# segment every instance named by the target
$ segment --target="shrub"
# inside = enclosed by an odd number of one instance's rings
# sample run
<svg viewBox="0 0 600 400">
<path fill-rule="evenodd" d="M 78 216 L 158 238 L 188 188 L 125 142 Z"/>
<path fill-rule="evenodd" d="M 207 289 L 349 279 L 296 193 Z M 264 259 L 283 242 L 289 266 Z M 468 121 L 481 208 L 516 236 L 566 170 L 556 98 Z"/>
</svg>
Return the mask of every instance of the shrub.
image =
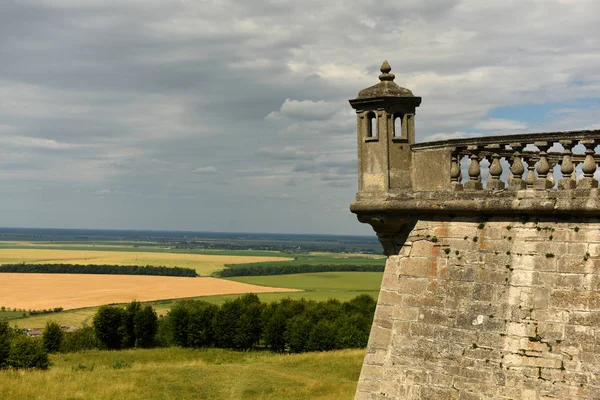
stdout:
<svg viewBox="0 0 600 400">
<path fill-rule="evenodd" d="M 42 333 L 42 340 L 44 347 L 48 353 L 58 352 L 60 350 L 63 339 L 64 333 L 58 323 L 53 321 L 48 321 Z"/>
<path fill-rule="evenodd" d="M 9 366 L 18 369 L 28 369 L 32 368 L 43 369 L 47 369 L 49 365 L 48 353 L 46 351 L 41 340 L 23 335 L 18 335 L 11 340 L 9 352 L 7 361 Z"/>
<path fill-rule="evenodd" d="M 76 352 L 86 350 L 96 349 L 100 347 L 101 344 L 97 338 L 93 327 L 86 326 L 72 333 L 65 333 L 62 341 L 61 352 Z"/>
</svg>

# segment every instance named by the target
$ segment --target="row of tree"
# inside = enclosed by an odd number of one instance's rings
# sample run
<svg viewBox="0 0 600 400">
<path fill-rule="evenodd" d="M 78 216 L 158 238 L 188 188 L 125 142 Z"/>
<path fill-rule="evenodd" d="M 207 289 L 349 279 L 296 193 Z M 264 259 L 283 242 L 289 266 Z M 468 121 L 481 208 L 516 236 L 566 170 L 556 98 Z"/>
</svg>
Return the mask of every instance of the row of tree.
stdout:
<svg viewBox="0 0 600 400">
<path fill-rule="evenodd" d="M 323 302 L 283 299 L 274 303 L 262 303 L 255 294 L 248 294 L 218 306 L 207 302 L 194 300 L 181 301 L 174 305 L 166 317 L 161 320 L 157 339 L 161 345 L 174 345 L 184 347 L 215 347 L 246 350 L 263 346 L 275 352 L 290 352 L 321 351 L 345 348 L 359 348 L 366 347 L 376 303 L 370 295 L 361 295 L 347 302 L 342 302 L 332 299 Z"/>
<path fill-rule="evenodd" d="M 278 275 L 324 272 L 383 272 L 386 265 L 293 265 L 266 265 L 232 266 L 223 270 L 215 272 L 214 275 L 220 277 L 251 276 Z"/>
<path fill-rule="evenodd" d="M 195 269 L 178 267 L 154 266 L 106 265 L 99 265 L 91 264 L 87 265 L 67 264 L 31 264 L 21 263 L 19 264 L 5 264 L 0 266 L 0 272 L 13 273 L 53 273 L 76 274 L 103 274 L 136 275 L 169 276 L 190 277 L 197 277 Z"/>
<path fill-rule="evenodd" d="M 321 302 L 285 299 L 272 303 L 262 303 L 255 294 L 247 294 L 219 305 L 197 300 L 183 300 L 175 303 L 167 315 L 158 319 L 153 308 L 133 302 L 126 307 L 102 306 L 94 316 L 92 327 L 100 348 L 115 349 L 158 346 L 163 347 L 175 346 L 196 348 L 211 347 L 245 350 L 256 348 L 265 348 L 278 352 L 320 351 L 345 348 L 359 348 L 366 347 L 376 303 L 370 295 L 360 295 L 345 303 L 332 299 Z M 89 347 L 89 340 L 80 345 Z M 74 348 L 73 343 L 66 348 Z"/>
</svg>

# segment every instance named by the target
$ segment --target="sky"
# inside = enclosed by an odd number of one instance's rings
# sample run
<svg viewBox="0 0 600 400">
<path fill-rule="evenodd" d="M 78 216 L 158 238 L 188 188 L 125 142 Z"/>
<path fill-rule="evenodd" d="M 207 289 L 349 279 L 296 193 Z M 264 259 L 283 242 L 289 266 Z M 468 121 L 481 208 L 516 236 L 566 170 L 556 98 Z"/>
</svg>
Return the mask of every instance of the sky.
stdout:
<svg viewBox="0 0 600 400">
<path fill-rule="evenodd" d="M 370 227 L 360 224 L 348 208 L 357 191 L 356 120 L 348 101 L 362 89 L 377 83 L 381 62 L 387 58 L 398 83 L 424 99 L 415 116 L 417 141 L 500 134 L 600 128 L 600 1 L 594 0 L 465 0 L 341 1 L 303 0 L 0 0 L 0 226 L 340 234 L 372 234 Z"/>
</svg>

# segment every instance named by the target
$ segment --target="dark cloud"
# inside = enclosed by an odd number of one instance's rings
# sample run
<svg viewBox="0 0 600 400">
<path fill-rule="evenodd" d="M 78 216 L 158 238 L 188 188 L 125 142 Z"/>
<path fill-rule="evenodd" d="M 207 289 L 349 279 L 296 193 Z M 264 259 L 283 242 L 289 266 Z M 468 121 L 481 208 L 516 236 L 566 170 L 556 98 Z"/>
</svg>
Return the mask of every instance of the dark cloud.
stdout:
<svg viewBox="0 0 600 400">
<path fill-rule="evenodd" d="M 305 232 L 370 233 L 347 211 L 356 191 L 355 117 L 347 102 L 361 89 L 376 83 L 380 62 L 388 58 L 399 82 L 424 98 L 416 119 L 418 139 L 500 133 L 597 127 L 597 106 L 568 106 L 536 123 L 489 117 L 490 110 L 501 106 L 600 98 L 599 4 L 595 1 L 487 2 L 450 0 L 386 2 L 381 0 L 333 2 L 316 1 L 149 0 L 124 2 L 100 0 L 5 0 L 0 3 L 0 181 L 3 186 L 0 210 L 5 225 L 22 226 L 83 227 Z"/>
</svg>

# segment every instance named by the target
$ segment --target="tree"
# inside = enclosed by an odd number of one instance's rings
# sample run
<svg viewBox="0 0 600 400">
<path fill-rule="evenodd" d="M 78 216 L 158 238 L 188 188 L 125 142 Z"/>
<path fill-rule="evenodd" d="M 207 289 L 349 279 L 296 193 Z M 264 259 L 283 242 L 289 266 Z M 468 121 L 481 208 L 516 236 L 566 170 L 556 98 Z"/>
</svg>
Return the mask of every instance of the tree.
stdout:
<svg viewBox="0 0 600 400">
<path fill-rule="evenodd" d="M 241 316 L 241 303 L 238 297 L 238 299 L 227 301 L 221 305 L 220 309 L 216 315 L 214 321 L 214 325 L 216 344 L 217 347 L 226 348 L 234 348 L 234 339 L 236 332 L 239 319 Z"/>
<path fill-rule="evenodd" d="M 153 345 L 158 326 L 158 318 L 156 313 L 152 307 L 147 305 L 142 308 L 137 310 L 133 320 L 135 340 L 136 347 L 140 347 L 147 348 Z"/>
<path fill-rule="evenodd" d="M 124 319 L 125 311 L 121 308 L 106 306 L 101 306 L 98 310 L 93 319 L 93 325 L 96 336 L 101 343 L 108 349 L 119 349 L 122 345 L 124 337 L 122 323 Z"/>
<path fill-rule="evenodd" d="M 168 335 L 174 345 L 182 347 L 188 347 L 188 334 L 190 318 L 190 310 L 192 302 L 191 300 L 178 301 L 171 309 L 168 313 L 168 323 L 163 324 L 170 330 L 170 335 Z"/>
<path fill-rule="evenodd" d="M 286 344 L 285 339 L 286 323 L 288 318 L 282 309 L 276 305 L 269 305 L 269 308 L 265 308 L 263 315 L 264 326 L 263 331 L 263 339 L 266 346 L 273 351 L 280 352 L 284 352 Z"/>
<path fill-rule="evenodd" d="M 63 341 L 64 333 L 60 326 L 57 322 L 52 321 L 48 321 L 42 333 L 42 340 L 44 347 L 48 353 L 58 352 L 60 349 Z"/>
<path fill-rule="evenodd" d="M 27 369 L 32 368 L 47 369 L 49 365 L 48 353 L 46 351 L 41 340 L 23 335 L 18 335 L 11 340 L 9 352 L 7 361 L 9 366 L 18 369 Z"/>
<path fill-rule="evenodd" d="M 262 332 L 262 315 L 263 305 L 257 295 L 252 293 L 244 295 L 237 300 L 240 304 L 240 315 L 236 322 L 235 331 L 233 338 L 233 347 L 237 349 L 244 350 L 250 349 L 259 342 Z"/>
<path fill-rule="evenodd" d="M 121 327 L 123 336 L 122 341 L 122 348 L 130 348 L 136 346 L 136 337 L 134 320 L 136 316 L 141 310 L 141 302 L 133 301 L 128 304 L 124 311 L 123 315 L 123 319 Z"/>
<path fill-rule="evenodd" d="M 336 328 L 333 322 L 326 320 L 321 320 L 313 327 L 306 345 L 306 351 L 324 351 L 333 350 L 336 345 Z"/>
<path fill-rule="evenodd" d="M 203 301 L 198 303 L 197 306 L 190 312 L 188 336 L 188 343 L 190 347 L 198 348 L 212 346 L 215 342 L 215 336 L 213 324 L 216 316 L 219 310 L 218 306 Z"/>
<path fill-rule="evenodd" d="M 295 353 L 306 351 L 307 345 L 307 340 L 311 332 L 313 324 L 311 320 L 305 314 L 301 314 L 295 316 L 288 320 L 286 326 L 285 339 L 290 351 Z"/>
<path fill-rule="evenodd" d="M 10 349 L 10 345 L 11 337 L 14 336 L 13 330 L 10 328 L 8 322 L 4 320 L 0 320 L 0 369 L 7 367 L 7 362 Z"/>
<path fill-rule="evenodd" d="M 336 348 L 362 348 L 367 347 L 370 329 L 370 322 L 366 317 L 360 314 L 355 314 L 353 315 L 340 317 L 336 322 L 337 327 L 336 344 Z"/>
</svg>

